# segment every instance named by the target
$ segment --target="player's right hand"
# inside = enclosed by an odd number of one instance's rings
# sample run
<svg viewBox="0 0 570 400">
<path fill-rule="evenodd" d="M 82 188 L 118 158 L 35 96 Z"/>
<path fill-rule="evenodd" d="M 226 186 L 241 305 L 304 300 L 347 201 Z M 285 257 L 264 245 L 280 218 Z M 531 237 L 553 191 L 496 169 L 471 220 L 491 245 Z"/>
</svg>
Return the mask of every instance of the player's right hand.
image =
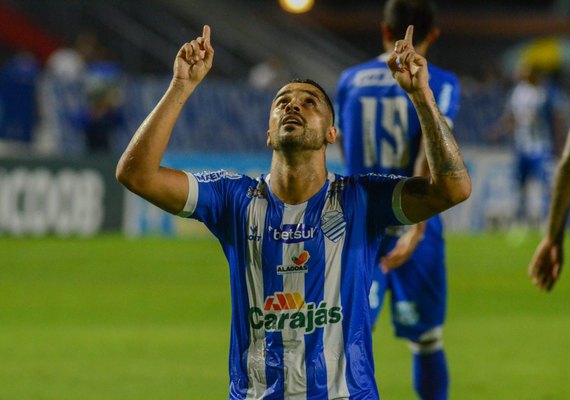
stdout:
<svg viewBox="0 0 570 400">
<path fill-rule="evenodd" d="M 563 248 L 561 242 L 553 242 L 546 238 L 541 241 L 538 247 L 529 266 L 528 274 L 532 281 L 539 289 L 543 290 L 550 291 L 558 280 L 562 271 L 563 259 Z"/>
<path fill-rule="evenodd" d="M 173 80 L 186 84 L 190 83 L 195 85 L 201 82 L 213 65 L 214 50 L 211 44 L 211 31 L 209 26 L 205 24 L 202 35 L 191 41 L 184 44 L 179 51 L 175 60 L 174 67 Z"/>
</svg>

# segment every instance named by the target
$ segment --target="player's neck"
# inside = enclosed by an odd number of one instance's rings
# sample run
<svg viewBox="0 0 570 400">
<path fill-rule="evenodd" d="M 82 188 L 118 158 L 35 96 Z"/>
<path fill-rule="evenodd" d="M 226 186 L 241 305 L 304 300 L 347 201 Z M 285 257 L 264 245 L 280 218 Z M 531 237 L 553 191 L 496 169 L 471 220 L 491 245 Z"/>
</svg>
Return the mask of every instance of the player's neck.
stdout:
<svg viewBox="0 0 570 400">
<path fill-rule="evenodd" d="M 310 155 L 306 154 L 304 159 L 302 153 L 293 160 L 284 156 L 282 153 L 274 152 L 270 171 L 271 175 L 270 183 L 271 191 L 282 201 L 287 204 L 300 204 L 306 202 L 320 190 L 326 182 L 327 176 L 327 172 L 324 157 L 324 153 L 318 155 L 314 154 Z"/>
</svg>

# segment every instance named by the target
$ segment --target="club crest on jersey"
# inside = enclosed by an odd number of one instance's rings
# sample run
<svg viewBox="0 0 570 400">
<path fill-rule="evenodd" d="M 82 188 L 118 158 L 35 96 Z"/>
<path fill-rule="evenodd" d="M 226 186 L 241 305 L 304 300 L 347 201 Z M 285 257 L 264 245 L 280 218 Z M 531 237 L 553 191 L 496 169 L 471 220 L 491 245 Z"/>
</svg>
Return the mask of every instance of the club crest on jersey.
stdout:
<svg viewBox="0 0 570 400">
<path fill-rule="evenodd" d="M 249 325 L 255 330 L 262 329 L 266 331 L 281 331 L 291 329 L 303 329 L 305 334 L 309 334 L 315 331 L 316 328 L 322 328 L 327 325 L 340 323 L 343 318 L 342 307 L 338 306 L 328 307 L 327 302 L 321 301 L 318 305 L 313 302 L 306 303 L 301 294 L 297 292 L 277 292 L 272 295 L 266 297 L 263 308 L 259 307 L 251 307 L 249 310 Z"/>
<path fill-rule="evenodd" d="M 297 243 L 306 241 L 315 237 L 316 228 L 302 224 L 284 224 L 279 228 L 274 228 L 270 226 L 269 229 L 270 236 L 273 240 L 284 243 Z"/>
<path fill-rule="evenodd" d="M 324 213 L 321 218 L 321 229 L 324 235 L 331 241 L 336 242 L 344 235 L 347 225 L 342 212 L 336 210 L 332 210 Z"/>
<path fill-rule="evenodd" d="M 306 264 L 310 257 L 310 253 L 304 249 L 298 256 L 292 256 L 291 258 L 292 264 L 278 265 L 277 268 L 277 275 L 283 275 L 291 273 L 308 273 L 308 268 L 307 264 Z"/>
</svg>

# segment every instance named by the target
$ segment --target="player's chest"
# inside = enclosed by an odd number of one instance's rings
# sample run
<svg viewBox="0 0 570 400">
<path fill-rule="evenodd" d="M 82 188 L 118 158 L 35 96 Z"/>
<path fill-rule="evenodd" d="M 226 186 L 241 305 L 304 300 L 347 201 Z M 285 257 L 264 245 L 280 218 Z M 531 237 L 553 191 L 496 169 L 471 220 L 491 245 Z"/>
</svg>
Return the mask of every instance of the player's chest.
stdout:
<svg viewBox="0 0 570 400">
<path fill-rule="evenodd" d="M 251 268 L 261 269 L 267 274 L 279 276 L 294 276 L 300 274 L 307 274 L 314 270 L 322 270 L 336 255 L 341 253 L 348 225 L 342 209 L 326 201 L 321 204 L 304 204 L 292 206 L 285 206 L 264 201 L 250 207 L 245 215 L 246 243 L 246 257 Z"/>
</svg>

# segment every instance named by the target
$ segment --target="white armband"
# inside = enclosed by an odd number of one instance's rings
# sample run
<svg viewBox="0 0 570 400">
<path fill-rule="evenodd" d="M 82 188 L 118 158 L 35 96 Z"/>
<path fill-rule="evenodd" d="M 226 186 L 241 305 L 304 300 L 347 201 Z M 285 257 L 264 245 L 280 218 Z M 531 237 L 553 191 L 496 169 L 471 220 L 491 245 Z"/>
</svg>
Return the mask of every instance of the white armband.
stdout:
<svg viewBox="0 0 570 400">
<path fill-rule="evenodd" d="M 189 187 L 187 199 L 184 208 L 177 215 L 181 217 L 188 217 L 192 215 L 197 205 L 199 190 L 198 182 L 197 181 L 193 174 L 184 171 L 188 178 Z"/>
<path fill-rule="evenodd" d="M 416 223 L 411 221 L 406 217 L 406 216 L 402 208 L 401 199 L 401 195 L 404 184 L 407 182 L 407 179 L 401 179 L 397 184 L 394 189 L 392 199 L 392 209 L 395 215 L 399 222 L 406 225 L 411 225 Z"/>
</svg>

